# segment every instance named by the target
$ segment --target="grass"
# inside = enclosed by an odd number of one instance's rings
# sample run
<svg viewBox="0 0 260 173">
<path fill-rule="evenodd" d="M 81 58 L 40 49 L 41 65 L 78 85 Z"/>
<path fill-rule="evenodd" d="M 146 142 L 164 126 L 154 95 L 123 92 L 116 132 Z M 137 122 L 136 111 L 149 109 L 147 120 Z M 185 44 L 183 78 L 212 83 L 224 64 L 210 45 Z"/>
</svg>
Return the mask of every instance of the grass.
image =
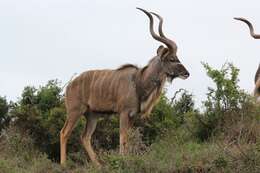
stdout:
<svg viewBox="0 0 260 173">
<path fill-rule="evenodd" d="M 88 160 L 87 156 L 83 150 L 76 153 L 69 153 L 67 164 L 66 166 L 62 166 L 57 163 L 50 160 L 46 154 L 40 152 L 35 145 L 33 139 L 27 134 L 23 134 L 18 130 L 13 127 L 7 130 L 5 134 L 0 137 L 0 173 L 149 173 L 153 172 L 157 173 L 195 173 L 199 172 L 218 173 L 260 173 L 260 127 L 259 108 L 250 107 L 248 110 L 239 114 L 230 114 L 222 116 L 225 120 L 221 125 L 221 129 L 210 138 L 203 142 L 197 138 L 194 134 L 192 126 L 185 125 L 167 131 L 162 137 L 158 138 L 155 142 L 148 146 L 142 141 L 142 135 L 138 128 L 129 132 L 130 147 L 129 152 L 125 157 L 118 154 L 118 149 L 106 151 L 99 151 L 99 158 L 103 161 L 102 168 L 98 169 Z"/>
<path fill-rule="evenodd" d="M 218 141 L 202 142 L 194 141 L 190 135 L 177 131 L 168 133 L 164 138 L 157 141 L 140 153 L 129 153 L 128 155 L 124 156 L 119 155 L 117 151 L 111 151 L 100 153 L 100 158 L 104 161 L 102 169 L 96 169 L 92 164 L 87 161 L 86 156 L 82 157 L 84 153 L 75 153 L 71 155 L 66 167 L 63 167 L 58 164 L 53 162 L 47 158 L 47 156 L 39 152 L 31 146 L 30 139 L 26 136 L 19 135 L 18 131 L 11 131 L 13 136 L 8 139 L 1 140 L 0 161 L 0 173 L 47 173 L 87 173 L 85 172 L 102 173 L 118 172 L 127 173 L 142 173 L 159 172 L 163 173 L 174 172 L 186 173 L 191 172 L 200 172 L 200 171 L 217 173 L 224 172 L 258 173 L 260 169 L 260 143 L 259 138 L 256 143 L 229 144 L 222 140 L 218 139 Z M 78 160 L 78 162 L 72 161 L 71 157 L 74 160 Z M 22 148 L 17 147 L 22 145 Z M 83 159 L 86 161 L 79 161 Z"/>
</svg>

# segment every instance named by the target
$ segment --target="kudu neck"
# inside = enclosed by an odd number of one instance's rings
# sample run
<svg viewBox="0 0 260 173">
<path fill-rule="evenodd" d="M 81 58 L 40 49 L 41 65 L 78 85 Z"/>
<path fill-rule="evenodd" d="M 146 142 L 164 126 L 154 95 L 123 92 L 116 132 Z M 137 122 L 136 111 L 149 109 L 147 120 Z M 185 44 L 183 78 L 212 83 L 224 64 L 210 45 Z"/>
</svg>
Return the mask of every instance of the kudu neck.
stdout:
<svg viewBox="0 0 260 173">
<path fill-rule="evenodd" d="M 166 76 L 163 71 L 163 66 L 161 61 L 159 57 L 155 57 L 146 67 L 145 66 L 141 74 L 139 84 L 141 91 L 141 99 L 143 100 L 147 99 L 150 94 L 156 89 L 161 87 L 163 84 L 166 78 Z"/>
<path fill-rule="evenodd" d="M 156 58 L 152 60 L 147 66 L 143 72 L 142 77 L 144 83 L 150 82 L 152 80 L 161 80 L 159 79 L 163 77 L 163 74 L 162 63 L 160 59 L 161 58 Z"/>
</svg>

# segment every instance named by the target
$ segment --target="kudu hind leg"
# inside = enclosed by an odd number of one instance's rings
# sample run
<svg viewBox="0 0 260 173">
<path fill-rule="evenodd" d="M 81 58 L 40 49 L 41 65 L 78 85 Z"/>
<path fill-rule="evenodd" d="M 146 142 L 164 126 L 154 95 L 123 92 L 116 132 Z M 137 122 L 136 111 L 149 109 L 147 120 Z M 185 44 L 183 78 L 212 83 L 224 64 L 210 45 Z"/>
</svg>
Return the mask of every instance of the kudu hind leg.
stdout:
<svg viewBox="0 0 260 173">
<path fill-rule="evenodd" d="M 97 123 L 98 119 L 97 115 L 93 114 L 90 113 L 90 114 L 85 117 L 87 117 L 87 121 L 86 124 L 85 129 L 81 137 L 81 140 L 84 147 L 90 158 L 92 162 L 98 166 L 100 166 L 100 164 L 97 158 L 97 156 L 92 147 L 91 142 L 91 138 L 96 128 Z"/>
<path fill-rule="evenodd" d="M 65 163 L 66 159 L 66 154 L 67 142 L 75 126 L 77 121 L 80 117 L 82 115 L 81 112 L 77 111 L 74 111 L 69 113 L 64 125 L 60 132 L 60 163 L 63 164 Z"/>
</svg>

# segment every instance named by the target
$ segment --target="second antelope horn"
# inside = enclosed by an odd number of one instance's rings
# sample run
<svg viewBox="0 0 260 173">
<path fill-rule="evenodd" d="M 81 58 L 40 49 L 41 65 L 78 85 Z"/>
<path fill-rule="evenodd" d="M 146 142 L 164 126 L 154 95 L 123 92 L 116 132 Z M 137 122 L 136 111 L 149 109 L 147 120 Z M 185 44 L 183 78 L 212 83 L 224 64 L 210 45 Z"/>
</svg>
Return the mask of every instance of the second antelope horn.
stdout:
<svg viewBox="0 0 260 173">
<path fill-rule="evenodd" d="M 254 38 L 256 39 L 260 39 L 260 35 L 259 34 L 255 34 L 253 26 L 251 23 L 251 21 L 250 23 L 247 19 L 243 18 L 240 18 L 242 17 L 238 18 L 237 17 L 233 19 L 238 20 L 244 22 L 248 25 L 250 31 L 250 35 Z"/>
</svg>

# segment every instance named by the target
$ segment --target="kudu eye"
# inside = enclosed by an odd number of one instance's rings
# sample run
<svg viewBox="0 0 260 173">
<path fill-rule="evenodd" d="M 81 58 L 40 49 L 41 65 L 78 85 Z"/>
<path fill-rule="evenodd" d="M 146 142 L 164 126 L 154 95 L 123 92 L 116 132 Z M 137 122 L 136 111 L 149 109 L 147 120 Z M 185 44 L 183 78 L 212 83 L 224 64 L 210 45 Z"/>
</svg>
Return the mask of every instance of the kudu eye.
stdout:
<svg viewBox="0 0 260 173">
<path fill-rule="evenodd" d="M 177 57 L 173 57 L 175 58 L 170 58 L 169 61 L 175 63 L 179 63 L 180 62 Z"/>
</svg>

